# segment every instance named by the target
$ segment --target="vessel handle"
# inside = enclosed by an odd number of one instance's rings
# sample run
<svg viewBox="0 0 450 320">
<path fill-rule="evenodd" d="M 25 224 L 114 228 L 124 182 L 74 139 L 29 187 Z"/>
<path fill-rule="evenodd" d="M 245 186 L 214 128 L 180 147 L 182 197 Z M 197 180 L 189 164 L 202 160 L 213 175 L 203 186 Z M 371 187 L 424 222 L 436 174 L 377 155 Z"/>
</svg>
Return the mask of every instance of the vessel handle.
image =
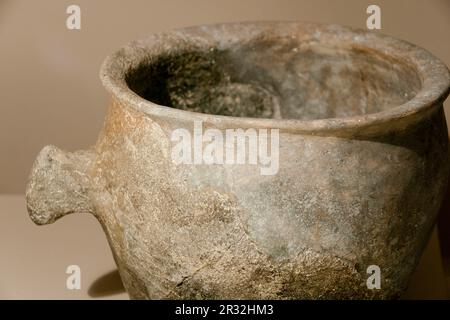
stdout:
<svg viewBox="0 0 450 320">
<path fill-rule="evenodd" d="M 89 212 L 94 214 L 94 210 L 90 200 L 90 193 L 92 184 L 89 170 L 95 158 L 95 154 L 93 150 L 87 150 L 72 152 L 63 151 L 56 147 L 51 145 L 43 148 L 38 155 L 33 165 L 26 191 L 26 197 L 28 213 L 33 222 L 39 225 L 49 224 L 68 214 Z"/>
</svg>

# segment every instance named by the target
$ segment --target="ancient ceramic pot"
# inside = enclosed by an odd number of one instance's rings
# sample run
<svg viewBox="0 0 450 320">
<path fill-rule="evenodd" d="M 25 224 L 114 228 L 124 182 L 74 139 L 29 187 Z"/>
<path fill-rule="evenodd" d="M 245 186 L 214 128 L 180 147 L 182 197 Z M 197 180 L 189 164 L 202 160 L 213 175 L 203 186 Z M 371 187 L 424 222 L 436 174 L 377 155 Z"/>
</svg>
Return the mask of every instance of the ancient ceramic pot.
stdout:
<svg viewBox="0 0 450 320">
<path fill-rule="evenodd" d="M 447 67 L 428 52 L 411 44 L 378 34 L 332 25 L 263 22 L 225 24 L 190 28 L 156 35 L 130 44 L 107 58 L 101 69 L 101 80 L 113 97 L 103 130 L 95 147 L 86 151 L 66 152 L 49 145 L 41 151 L 33 167 L 27 191 L 28 211 L 36 224 L 48 224 L 69 213 L 90 212 L 98 219 L 105 231 L 125 286 L 131 298 L 246 298 L 250 299 L 357 298 L 397 298 L 405 288 L 426 244 L 443 197 L 449 171 L 447 131 L 442 104 L 449 93 L 450 76 Z M 230 128 L 279 130 L 279 168 L 275 174 L 264 175 L 253 163 L 234 164 L 175 163 L 171 155 L 174 147 L 173 132 L 181 128 L 192 134 L 196 122 L 221 133 Z M 369 279 L 378 266 L 381 276 L 381 286 Z"/>
</svg>

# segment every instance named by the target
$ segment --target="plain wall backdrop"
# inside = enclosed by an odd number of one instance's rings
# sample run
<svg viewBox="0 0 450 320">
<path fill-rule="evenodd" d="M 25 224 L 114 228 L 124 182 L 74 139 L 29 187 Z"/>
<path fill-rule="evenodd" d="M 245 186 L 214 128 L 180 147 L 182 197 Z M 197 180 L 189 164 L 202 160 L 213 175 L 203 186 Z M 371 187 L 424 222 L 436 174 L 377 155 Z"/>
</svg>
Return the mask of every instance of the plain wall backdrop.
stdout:
<svg viewBox="0 0 450 320">
<path fill-rule="evenodd" d="M 14 0 L 0 0 L 0 193 L 23 193 L 31 166 L 39 150 L 47 144 L 53 144 L 63 149 L 71 150 L 82 149 L 94 144 L 102 125 L 109 97 L 101 86 L 98 74 L 100 64 L 107 55 L 133 39 L 143 38 L 152 33 L 185 26 L 222 22 L 258 20 L 298 20 L 341 24 L 362 28 L 366 28 L 366 8 L 371 4 L 380 5 L 382 15 L 382 32 L 411 42 L 425 48 L 450 65 L 450 0 L 390 0 L 386 1 L 340 0 L 203 0 L 180 1 L 130 0 L 126 1 L 112 0 L 44 0 L 36 1 Z M 82 15 L 82 30 L 72 32 L 66 28 L 66 8 L 72 4 L 80 5 Z M 446 101 L 446 111 L 450 116 L 450 102 Z"/>
</svg>

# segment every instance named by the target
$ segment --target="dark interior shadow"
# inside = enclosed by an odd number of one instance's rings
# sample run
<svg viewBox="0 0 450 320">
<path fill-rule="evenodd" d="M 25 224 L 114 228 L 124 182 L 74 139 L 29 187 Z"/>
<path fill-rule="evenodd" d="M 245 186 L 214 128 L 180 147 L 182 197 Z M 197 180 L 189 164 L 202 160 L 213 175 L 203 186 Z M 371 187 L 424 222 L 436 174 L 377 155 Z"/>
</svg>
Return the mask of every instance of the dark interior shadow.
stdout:
<svg viewBox="0 0 450 320">
<path fill-rule="evenodd" d="M 118 270 L 116 269 L 105 274 L 100 277 L 92 283 L 88 290 L 88 295 L 91 297 L 96 298 L 109 296 L 120 293 L 125 292 L 125 290 L 121 279 Z"/>
</svg>

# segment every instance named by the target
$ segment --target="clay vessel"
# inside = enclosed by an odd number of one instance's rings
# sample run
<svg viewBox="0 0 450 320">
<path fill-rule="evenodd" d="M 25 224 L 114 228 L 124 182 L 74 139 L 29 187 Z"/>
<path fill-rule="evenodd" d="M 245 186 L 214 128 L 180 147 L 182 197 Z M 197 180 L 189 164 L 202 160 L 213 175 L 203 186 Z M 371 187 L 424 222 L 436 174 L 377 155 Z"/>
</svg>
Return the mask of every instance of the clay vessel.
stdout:
<svg viewBox="0 0 450 320">
<path fill-rule="evenodd" d="M 26 196 L 31 219 L 39 225 L 51 223 L 69 213 L 93 213 L 104 229 L 127 292 L 133 299 L 246 299 L 397 298 L 403 292 L 427 242 L 444 195 L 449 171 L 449 151 L 447 130 L 442 104 L 449 93 L 450 77 L 447 67 L 423 48 L 379 34 L 340 26 L 289 22 L 223 24 L 189 28 L 155 35 L 132 43 L 109 56 L 101 67 L 100 77 L 112 100 L 103 129 L 95 146 L 85 151 L 67 152 L 52 146 L 45 147 L 38 156 L 31 173 Z M 180 129 L 193 135 L 196 123 L 220 133 L 233 129 L 279 132 L 279 165 L 275 173 L 261 174 L 261 163 L 176 163 L 173 159 L 173 133 Z M 371 278 L 378 268 L 382 278 Z"/>
</svg>

